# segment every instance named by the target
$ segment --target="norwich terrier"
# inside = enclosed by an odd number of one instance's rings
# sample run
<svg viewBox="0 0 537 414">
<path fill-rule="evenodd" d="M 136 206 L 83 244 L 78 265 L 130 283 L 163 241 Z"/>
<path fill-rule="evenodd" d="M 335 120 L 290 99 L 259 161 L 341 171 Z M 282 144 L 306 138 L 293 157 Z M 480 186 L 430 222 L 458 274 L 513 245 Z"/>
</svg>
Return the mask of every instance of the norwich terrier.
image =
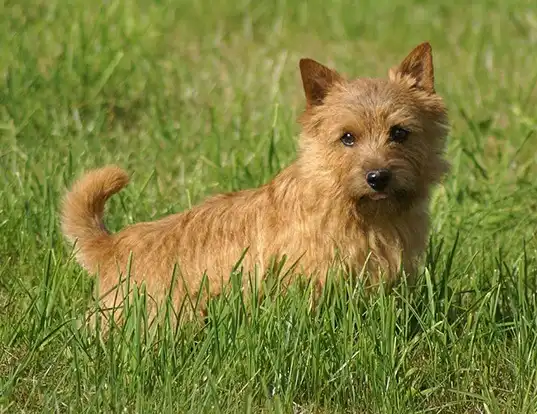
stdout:
<svg viewBox="0 0 537 414">
<path fill-rule="evenodd" d="M 299 119 L 302 127 L 298 158 L 270 182 L 259 188 L 214 196 L 187 211 L 171 215 L 160 220 L 132 225 L 114 234 L 107 232 L 102 220 L 106 200 L 128 184 L 128 175 L 117 166 L 109 166 L 89 172 L 78 181 L 64 199 L 62 218 L 63 232 L 71 242 L 77 241 L 77 260 L 90 272 L 98 274 L 101 294 L 118 287 L 119 273 L 125 274 L 131 252 L 130 280 L 137 284 L 145 283 L 147 292 L 158 302 L 170 287 L 174 266 L 180 275 L 172 291 L 173 305 L 180 305 L 186 295 L 198 295 L 203 278 L 207 278 L 210 295 L 218 294 L 229 279 L 233 267 L 242 256 L 241 269 L 263 277 L 272 260 L 284 257 L 294 266 L 293 274 L 306 275 L 322 286 L 329 268 L 336 265 L 355 273 L 363 271 L 376 281 L 381 274 L 388 282 L 396 280 L 401 269 L 414 273 L 420 255 L 425 249 L 428 231 L 428 203 L 431 189 L 448 170 L 448 163 L 443 159 L 448 126 L 447 111 L 442 99 L 435 91 L 431 45 L 424 43 L 418 46 L 397 66 L 391 69 L 387 79 L 361 78 L 350 80 L 311 59 L 302 59 L 299 64 L 307 106 Z M 102 300 L 109 306 L 116 296 L 112 293 Z"/>
</svg>

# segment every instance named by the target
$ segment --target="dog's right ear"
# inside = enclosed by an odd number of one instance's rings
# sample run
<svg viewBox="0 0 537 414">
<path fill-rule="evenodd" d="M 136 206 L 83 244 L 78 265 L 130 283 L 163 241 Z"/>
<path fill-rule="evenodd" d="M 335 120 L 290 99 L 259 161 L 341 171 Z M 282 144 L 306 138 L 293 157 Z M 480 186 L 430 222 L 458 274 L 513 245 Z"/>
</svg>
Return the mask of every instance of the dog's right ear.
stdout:
<svg viewBox="0 0 537 414">
<path fill-rule="evenodd" d="M 303 86 L 308 106 L 314 106 L 321 105 L 329 90 L 336 82 L 340 82 L 343 78 L 336 71 L 328 68 L 319 63 L 314 60 L 307 58 L 305 58 L 300 60 L 299 64 Z"/>
</svg>

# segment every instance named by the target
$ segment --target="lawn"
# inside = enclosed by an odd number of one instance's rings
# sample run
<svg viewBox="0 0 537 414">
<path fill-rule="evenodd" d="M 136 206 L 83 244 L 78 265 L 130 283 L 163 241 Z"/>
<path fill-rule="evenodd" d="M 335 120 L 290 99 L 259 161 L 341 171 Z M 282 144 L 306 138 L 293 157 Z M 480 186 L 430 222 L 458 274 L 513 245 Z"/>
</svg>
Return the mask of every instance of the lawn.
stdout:
<svg viewBox="0 0 537 414">
<path fill-rule="evenodd" d="M 0 406 L 0 412 L 137 412 L 454 413 L 537 413 L 537 150 L 537 3 L 527 0 L 500 1 L 350 0 L 260 3 L 248 1 L 123 0 L 85 1 L 7 0 L 0 5 Z M 128 323 L 104 337 L 79 324 L 92 303 L 92 279 L 74 262 L 59 230 L 58 205 L 65 188 L 85 170 L 114 162 L 132 173 L 132 183 L 109 203 L 107 223 L 111 229 L 181 211 L 215 193 L 261 185 L 296 156 L 297 118 L 305 104 L 297 64 L 301 57 L 310 57 L 352 76 L 383 76 L 417 44 L 428 39 L 433 46 L 437 88 L 449 106 L 452 128 L 447 148 L 452 171 L 435 193 L 431 205 L 433 220 L 429 246 L 416 288 L 403 283 L 393 291 L 365 295 L 359 285 L 339 281 L 336 273 L 318 308 L 310 312 L 307 288 L 296 285 L 285 295 L 269 295 L 257 301 L 236 291 L 212 303 L 207 323 L 188 323 L 178 327 L 165 323 L 145 329 L 144 296 L 132 301 Z"/>
</svg>

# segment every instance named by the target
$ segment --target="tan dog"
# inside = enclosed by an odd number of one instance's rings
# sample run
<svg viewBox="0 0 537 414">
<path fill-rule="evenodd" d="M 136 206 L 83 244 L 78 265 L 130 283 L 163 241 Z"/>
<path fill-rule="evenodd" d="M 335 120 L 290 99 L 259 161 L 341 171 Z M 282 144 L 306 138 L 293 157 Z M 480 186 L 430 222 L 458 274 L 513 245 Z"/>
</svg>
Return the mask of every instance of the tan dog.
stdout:
<svg viewBox="0 0 537 414">
<path fill-rule="evenodd" d="M 77 259 L 89 272 L 98 273 L 101 294 L 118 284 L 118 270 L 124 273 L 132 251 L 131 280 L 137 283 L 145 282 L 148 293 L 158 301 L 170 286 L 173 267 L 177 264 L 181 275 L 173 292 L 174 304 L 179 305 L 186 293 L 197 294 L 204 274 L 208 280 L 211 295 L 220 293 L 221 287 L 229 279 L 231 269 L 248 248 L 241 265 L 246 272 L 257 268 L 259 277 L 263 276 L 272 259 L 286 255 L 289 263 L 296 263 L 295 274 L 306 274 L 322 285 L 328 269 L 337 261 L 349 270 L 359 272 L 364 268 L 376 279 L 381 271 L 389 281 L 395 280 L 401 267 L 413 273 L 420 254 L 425 250 L 428 231 L 428 202 L 431 189 L 449 168 L 443 157 L 448 124 L 446 109 L 441 98 L 435 93 L 431 46 L 426 42 L 415 48 L 400 65 L 390 70 L 389 79 L 366 79 L 346 80 L 338 73 L 310 59 L 300 60 L 300 70 L 308 105 L 300 119 L 302 129 L 299 154 L 296 160 L 269 183 L 259 188 L 215 196 L 188 211 L 172 215 L 156 221 L 132 225 L 115 234 L 110 234 L 102 223 L 105 201 L 128 184 L 128 175 L 115 165 L 89 172 L 76 183 L 64 199 L 62 227 L 67 238 L 78 243 Z M 113 293 L 103 300 L 109 306 L 115 298 Z"/>
</svg>

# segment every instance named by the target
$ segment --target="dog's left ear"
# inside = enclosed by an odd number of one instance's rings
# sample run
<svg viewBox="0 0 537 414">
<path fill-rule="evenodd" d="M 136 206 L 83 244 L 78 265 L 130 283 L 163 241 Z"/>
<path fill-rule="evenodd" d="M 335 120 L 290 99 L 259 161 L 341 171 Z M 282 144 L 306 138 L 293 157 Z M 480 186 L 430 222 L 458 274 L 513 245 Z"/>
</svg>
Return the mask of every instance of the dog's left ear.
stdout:
<svg viewBox="0 0 537 414">
<path fill-rule="evenodd" d="M 410 77 L 414 82 L 413 87 L 418 88 L 430 93 L 435 93 L 434 84 L 434 70 L 433 65 L 432 50 L 431 46 L 428 42 L 424 42 L 413 49 L 400 65 L 391 69 L 389 73 L 390 80 L 395 80 L 402 77 Z"/>
</svg>

